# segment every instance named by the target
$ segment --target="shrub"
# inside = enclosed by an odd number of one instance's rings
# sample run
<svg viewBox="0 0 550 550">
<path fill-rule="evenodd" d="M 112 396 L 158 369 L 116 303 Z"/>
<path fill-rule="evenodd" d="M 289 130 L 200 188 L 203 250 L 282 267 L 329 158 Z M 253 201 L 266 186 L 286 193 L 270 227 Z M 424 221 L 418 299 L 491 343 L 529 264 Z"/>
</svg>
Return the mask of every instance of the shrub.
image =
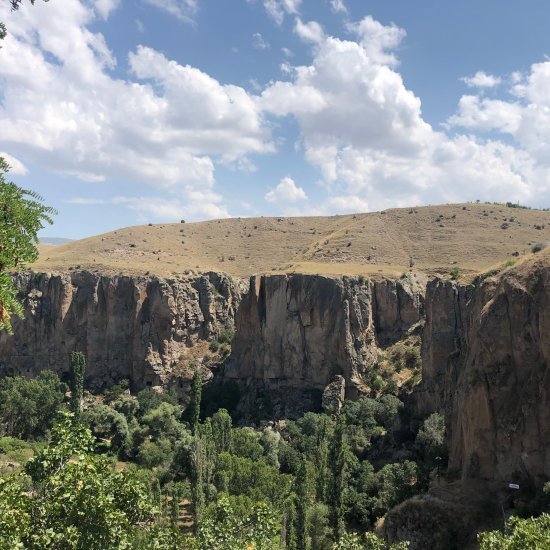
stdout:
<svg viewBox="0 0 550 550">
<path fill-rule="evenodd" d="M 547 247 L 547 243 L 543 243 L 541 242 L 539 243 L 535 243 L 531 248 L 532 253 L 537 253 L 541 251 Z"/>
<path fill-rule="evenodd" d="M 452 279 L 455 280 L 459 278 L 460 276 L 460 271 L 458 267 L 455 267 L 451 269 L 449 273 L 450 273 Z"/>
<path fill-rule="evenodd" d="M 218 341 L 219 343 L 224 344 L 231 344 L 233 340 L 235 334 L 234 330 L 229 329 L 225 329 L 219 334 Z"/>
</svg>

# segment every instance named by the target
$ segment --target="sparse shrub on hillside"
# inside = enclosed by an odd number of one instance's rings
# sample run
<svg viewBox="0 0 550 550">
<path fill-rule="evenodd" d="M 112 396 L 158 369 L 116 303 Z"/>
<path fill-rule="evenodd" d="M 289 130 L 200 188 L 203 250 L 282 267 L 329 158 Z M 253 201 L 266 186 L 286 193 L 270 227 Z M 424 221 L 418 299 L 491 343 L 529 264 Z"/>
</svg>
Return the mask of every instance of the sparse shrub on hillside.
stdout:
<svg viewBox="0 0 550 550">
<path fill-rule="evenodd" d="M 226 329 L 222 330 L 218 337 L 218 341 L 222 344 L 231 344 L 233 340 L 235 334 L 234 330 L 230 329 Z"/>
<path fill-rule="evenodd" d="M 548 245 L 548 243 L 544 242 L 540 242 L 532 245 L 531 249 L 532 253 L 537 253 L 541 251 L 547 247 Z"/>
<path fill-rule="evenodd" d="M 517 260 L 511 258 L 505 261 L 505 267 L 512 267 L 516 264 Z"/>
<path fill-rule="evenodd" d="M 458 267 L 455 267 L 451 269 L 449 273 L 451 277 L 453 280 L 457 280 L 460 276 L 461 275 L 460 270 Z"/>
</svg>

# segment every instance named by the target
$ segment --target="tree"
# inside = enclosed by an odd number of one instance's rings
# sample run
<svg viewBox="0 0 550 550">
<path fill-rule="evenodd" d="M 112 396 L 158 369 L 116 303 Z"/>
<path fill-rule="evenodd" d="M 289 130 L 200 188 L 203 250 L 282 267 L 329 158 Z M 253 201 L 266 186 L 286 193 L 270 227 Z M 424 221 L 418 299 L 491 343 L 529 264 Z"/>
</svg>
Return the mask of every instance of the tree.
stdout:
<svg viewBox="0 0 550 550">
<path fill-rule="evenodd" d="M 42 204 L 43 198 L 35 192 L 21 188 L 11 182 L 5 181 L 5 176 L 10 167 L 4 159 L 0 156 L 0 330 L 12 331 L 11 315 L 22 317 L 23 309 L 16 297 L 17 293 L 9 273 L 13 269 L 21 269 L 38 258 L 38 232 L 43 228 L 45 223 L 53 223 L 52 216 L 56 214 L 55 209 Z M 0 37 L 6 33 L 3 25 L 0 29 Z"/>
<path fill-rule="evenodd" d="M 25 470 L 30 479 L 23 474 L 0 481 L 0 550 L 27 548 L 31 550 L 46 548 L 64 548 L 78 550 L 93 548 L 116 550 L 134 548 L 133 540 L 139 527 L 144 531 L 148 530 L 154 517 L 155 510 L 151 503 L 147 486 L 131 471 L 117 472 L 112 469 L 108 457 L 93 455 L 93 436 L 87 428 L 67 416 L 53 428 L 50 444 L 27 463 Z"/>
<path fill-rule="evenodd" d="M 84 373 L 86 364 L 85 355 L 81 352 L 74 352 L 71 354 L 70 367 L 70 379 L 71 401 L 71 408 L 74 414 L 75 421 L 79 423 L 82 410 L 83 387 L 84 383 Z"/>
<path fill-rule="evenodd" d="M 308 482 L 307 464 L 304 456 L 303 455 L 296 479 L 296 534 L 297 550 L 307 550 L 308 546 L 307 529 L 307 514 L 309 505 Z"/>
<path fill-rule="evenodd" d="M 330 448 L 330 459 L 331 473 L 329 489 L 330 521 L 333 532 L 334 540 L 339 541 L 344 532 L 344 516 L 343 497 L 347 452 L 345 438 L 345 432 L 346 422 L 345 413 L 341 412 L 338 417 Z"/>
<path fill-rule="evenodd" d="M 512 517 L 507 521 L 503 531 L 495 531 L 480 533 L 478 536 L 478 540 L 481 550 L 521 550 L 525 549 L 542 550 L 550 548 L 550 515 L 543 514 L 536 518 L 530 518 L 524 519 L 517 517 Z"/>
<path fill-rule="evenodd" d="M 196 367 L 194 373 L 192 383 L 190 404 L 189 405 L 189 416 L 193 435 L 195 434 L 199 423 L 200 415 L 200 410 L 202 390 L 202 379 L 199 367 Z"/>
<path fill-rule="evenodd" d="M 57 375 L 50 371 L 43 371 L 35 378 L 31 380 L 21 377 L 7 377 L 0 380 L 0 422 L 4 432 L 8 435 L 24 439 L 43 436 L 50 427 L 57 411 L 64 398 L 64 386 Z"/>
</svg>

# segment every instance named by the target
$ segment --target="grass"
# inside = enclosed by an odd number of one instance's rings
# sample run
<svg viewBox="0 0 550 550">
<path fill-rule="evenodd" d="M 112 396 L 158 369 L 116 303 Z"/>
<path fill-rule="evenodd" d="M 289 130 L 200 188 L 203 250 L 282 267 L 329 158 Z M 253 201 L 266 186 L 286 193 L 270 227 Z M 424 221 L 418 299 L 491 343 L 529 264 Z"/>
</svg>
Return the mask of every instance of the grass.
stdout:
<svg viewBox="0 0 550 550">
<path fill-rule="evenodd" d="M 156 224 L 130 227 L 58 246 L 41 246 L 40 259 L 31 267 L 36 270 L 52 272 L 74 269 L 95 271 L 102 274 L 153 275 L 176 278 L 204 271 L 221 271 L 237 277 L 246 277 L 254 273 L 315 273 L 329 275 L 361 275 L 366 278 L 395 277 L 412 270 L 430 275 L 446 275 L 458 264 L 463 277 L 472 276 L 504 262 L 515 252 L 521 255 L 530 253 L 532 244 L 550 240 L 550 213 L 533 209 L 513 208 L 501 205 L 467 203 L 391 210 L 361 214 L 323 217 L 269 218 L 234 218 L 196 223 Z M 505 218 L 509 227 L 505 230 L 500 229 Z"/>
</svg>

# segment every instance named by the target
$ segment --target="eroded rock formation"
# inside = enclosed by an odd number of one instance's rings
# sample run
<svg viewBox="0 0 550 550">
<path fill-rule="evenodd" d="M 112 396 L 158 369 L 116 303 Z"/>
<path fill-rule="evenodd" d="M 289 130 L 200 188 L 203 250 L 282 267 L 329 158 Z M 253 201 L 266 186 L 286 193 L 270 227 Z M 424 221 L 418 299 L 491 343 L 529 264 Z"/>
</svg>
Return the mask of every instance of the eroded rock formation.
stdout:
<svg viewBox="0 0 550 550">
<path fill-rule="evenodd" d="M 250 290 L 241 303 L 236 319 L 237 332 L 231 357 L 223 376 L 247 382 L 248 408 L 261 407 L 261 401 L 267 399 L 266 414 L 277 416 L 294 416 L 321 405 L 321 393 L 337 374 L 344 377 L 347 397 L 357 397 L 363 374 L 376 363 L 378 343 L 388 344 L 398 339 L 422 318 L 422 290 L 408 280 L 374 282 L 360 278 L 345 277 L 341 279 L 320 276 L 300 275 L 252 276 L 250 283 Z M 261 398 L 258 404 L 258 392 Z"/>
<path fill-rule="evenodd" d="M 241 298 L 242 286 L 224 275 L 209 273 L 196 277 L 168 280 L 127 277 L 104 277 L 84 272 L 57 275 L 28 273 L 16 275 L 16 283 L 25 307 L 25 318 L 14 322 L 14 335 L 0 334 L 0 375 L 35 375 L 39 370 L 50 369 L 62 373 L 68 370 L 70 352 L 77 350 L 87 355 L 86 384 L 92 388 L 105 387 L 123 378 L 128 378 L 136 390 L 148 385 L 169 385 L 190 374 L 184 372 L 187 359 L 193 356 L 192 349 L 199 342 L 214 339 L 224 328 L 233 328 L 235 312 Z"/>
<path fill-rule="evenodd" d="M 449 468 L 459 473 L 464 481 L 471 478 L 491 480 L 502 485 L 515 480 L 539 485 L 550 476 L 550 273 L 549 261 L 530 262 L 480 282 L 477 286 L 461 287 L 451 282 L 433 281 L 428 285 L 426 299 L 426 321 L 423 349 L 423 381 L 418 404 L 426 412 L 436 409 L 446 413 L 450 452 Z"/>
</svg>

